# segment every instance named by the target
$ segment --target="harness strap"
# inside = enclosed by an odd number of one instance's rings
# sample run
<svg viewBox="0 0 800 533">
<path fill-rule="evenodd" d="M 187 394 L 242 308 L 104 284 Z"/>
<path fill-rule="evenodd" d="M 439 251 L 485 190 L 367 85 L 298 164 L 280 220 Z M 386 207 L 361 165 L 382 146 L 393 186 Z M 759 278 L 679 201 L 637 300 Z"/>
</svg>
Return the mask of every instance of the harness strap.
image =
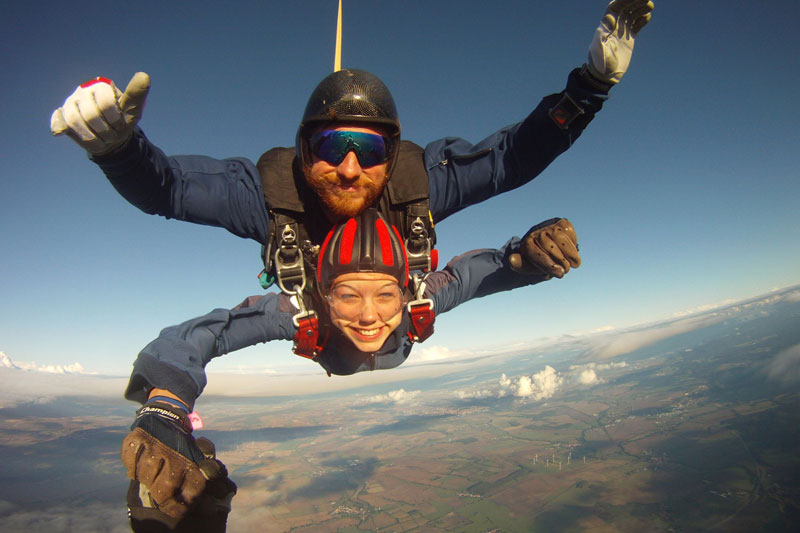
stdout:
<svg viewBox="0 0 800 533">
<path fill-rule="evenodd" d="M 432 300 L 417 300 L 408 304 L 408 307 L 411 318 L 411 327 L 408 333 L 409 337 L 412 342 L 423 342 L 433 334 L 435 317 Z"/>
<path fill-rule="evenodd" d="M 434 308 L 434 303 L 432 299 L 424 298 L 424 293 L 429 272 L 421 276 L 417 273 L 413 274 L 410 283 L 412 287 L 414 295 L 414 300 L 410 301 L 407 306 L 411 319 L 411 325 L 408 333 L 409 337 L 412 342 L 423 342 L 433 334 L 435 317 Z"/>
<path fill-rule="evenodd" d="M 327 332 L 320 342 L 320 330 L 318 316 L 316 312 L 312 309 L 307 309 L 304 303 L 302 291 L 301 287 L 296 287 L 294 296 L 297 300 L 298 312 L 292 317 L 293 323 L 298 328 L 294 338 L 293 353 L 315 361 L 327 342 L 328 338 Z"/>
<path fill-rule="evenodd" d="M 403 227 L 409 271 L 419 270 L 425 273 L 436 270 L 434 257 L 435 253 L 434 246 L 436 241 L 432 218 L 429 208 L 429 202 L 427 198 L 424 201 L 410 204 L 405 207 L 405 214 Z"/>
<path fill-rule="evenodd" d="M 277 248 L 273 254 L 275 277 L 281 290 L 288 293 L 293 292 L 295 287 L 299 286 L 301 290 L 305 288 L 306 282 L 303 253 L 300 246 L 298 223 L 292 218 L 284 215 L 275 214 L 273 230 L 280 234 L 277 240 Z"/>
<path fill-rule="evenodd" d="M 327 335 L 319 343 L 320 337 L 319 324 L 317 314 L 313 314 L 296 319 L 298 327 L 294 340 L 293 352 L 298 355 L 315 361 L 327 342 Z"/>
</svg>

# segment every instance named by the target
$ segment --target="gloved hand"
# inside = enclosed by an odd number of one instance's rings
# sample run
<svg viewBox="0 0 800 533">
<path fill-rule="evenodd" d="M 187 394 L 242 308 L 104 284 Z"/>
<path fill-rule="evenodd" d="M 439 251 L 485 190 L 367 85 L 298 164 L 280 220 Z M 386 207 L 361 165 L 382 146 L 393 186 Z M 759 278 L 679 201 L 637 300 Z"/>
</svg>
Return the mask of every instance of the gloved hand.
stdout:
<svg viewBox="0 0 800 533">
<path fill-rule="evenodd" d="M 549 277 L 554 276 L 561 279 L 571 268 L 580 267 L 581 261 L 578 251 L 577 237 L 573 226 L 567 219 L 559 218 L 554 218 L 543 222 L 531 228 L 521 240 L 519 252 L 510 255 L 509 260 L 511 268 L 523 274 L 545 274 Z"/>
<path fill-rule="evenodd" d="M 587 64 L 588 69 L 593 76 L 603 82 L 611 84 L 618 83 L 629 67 L 634 44 L 634 37 L 647 23 L 650 19 L 654 4 L 649 0 L 613 0 L 608 6 L 604 16 L 595 32 L 594 37 L 590 45 Z"/>
<path fill-rule="evenodd" d="M 220 476 L 218 461 L 206 457 L 191 434 L 192 427 L 185 412 L 168 404 L 151 401 L 138 410 L 136 418 L 131 427 L 131 432 L 123 441 L 121 453 L 122 462 L 126 466 L 128 477 L 141 483 L 149 492 L 148 501 L 143 501 L 143 506 L 154 508 L 173 518 L 182 518 L 206 489 L 207 481 Z"/>
<path fill-rule="evenodd" d="M 182 533 L 222 533 L 226 531 L 227 518 L 231 508 L 231 501 L 237 490 L 236 485 L 229 478 L 224 464 L 215 458 L 215 447 L 209 439 L 199 438 L 195 441 L 207 460 L 213 461 L 215 472 L 210 472 L 212 463 L 207 463 L 206 472 L 211 474 L 203 491 L 185 515 L 179 519 L 170 516 L 154 507 L 150 491 L 137 481 L 131 481 L 127 495 L 127 501 L 132 530 L 137 533 L 164 533 L 169 532 Z"/>
<path fill-rule="evenodd" d="M 142 115 L 146 99 L 150 86 L 150 79 L 146 73 L 137 72 L 131 80 L 123 94 L 111 80 L 99 77 L 82 84 L 66 99 L 63 106 L 55 110 L 51 117 L 51 131 L 53 135 L 65 134 L 71 138 L 79 145 L 93 155 L 105 155 L 123 146 L 130 138 L 135 127 Z"/>
</svg>

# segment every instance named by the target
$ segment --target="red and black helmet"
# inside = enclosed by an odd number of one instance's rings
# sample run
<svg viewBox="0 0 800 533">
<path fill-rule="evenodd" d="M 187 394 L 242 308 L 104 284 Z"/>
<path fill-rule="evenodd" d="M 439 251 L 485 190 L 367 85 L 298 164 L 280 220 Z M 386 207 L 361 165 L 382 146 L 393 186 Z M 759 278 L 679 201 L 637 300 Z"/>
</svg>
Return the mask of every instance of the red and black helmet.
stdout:
<svg viewBox="0 0 800 533">
<path fill-rule="evenodd" d="M 329 290 L 335 278 L 343 274 L 357 272 L 377 272 L 387 274 L 397 279 L 401 287 L 406 287 L 409 277 L 406 251 L 398 230 L 387 222 L 385 218 L 374 208 L 369 208 L 358 216 L 336 226 L 330 231 L 320 250 L 317 271 L 317 281 L 323 294 Z"/>
</svg>

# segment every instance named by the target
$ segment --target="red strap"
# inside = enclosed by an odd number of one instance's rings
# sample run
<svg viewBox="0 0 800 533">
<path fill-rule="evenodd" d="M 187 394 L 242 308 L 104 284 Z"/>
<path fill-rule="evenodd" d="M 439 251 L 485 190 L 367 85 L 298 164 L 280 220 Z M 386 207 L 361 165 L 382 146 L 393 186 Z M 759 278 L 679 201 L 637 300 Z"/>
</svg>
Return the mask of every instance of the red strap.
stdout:
<svg viewBox="0 0 800 533">
<path fill-rule="evenodd" d="M 298 329 L 294 338 L 294 345 L 293 349 L 294 353 L 303 357 L 314 360 L 323 346 L 318 346 L 319 332 L 318 320 L 316 315 L 312 315 L 297 319 Z"/>
<path fill-rule="evenodd" d="M 434 333 L 434 327 L 435 316 L 432 305 L 428 302 L 419 304 L 411 304 L 410 308 L 411 322 L 411 331 L 409 331 L 409 336 L 412 342 L 423 342 Z"/>
<path fill-rule="evenodd" d="M 111 86 L 113 82 L 109 79 L 104 77 L 98 77 L 83 83 L 79 86 L 82 88 L 87 88 L 98 83 L 105 83 Z"/>
</svg>

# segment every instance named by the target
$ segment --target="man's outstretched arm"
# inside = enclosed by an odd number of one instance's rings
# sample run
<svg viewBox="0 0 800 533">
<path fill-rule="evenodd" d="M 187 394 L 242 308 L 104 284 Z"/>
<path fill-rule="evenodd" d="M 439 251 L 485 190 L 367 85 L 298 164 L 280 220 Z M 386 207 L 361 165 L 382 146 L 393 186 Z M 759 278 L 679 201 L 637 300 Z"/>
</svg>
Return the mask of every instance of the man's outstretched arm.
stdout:
<svg viewBox="0 0 800 533">
<path fill-rule="evenodd" d="M 451 137 L 432 142 L 425 149 L 425 162 L 429 174 L 430 204 L 435 223 L 439 222 L 455 212 L 526 184 L 540 174 L 546 167 L 575 142 L 606 100 L 610 90 L 626 72 L 630 63 L 634 40 L 637 34 L 650 19 L 653 3 L 648 0 L 615 0 L 609 6 L 594 34 L 589 49 L 587 62 L 570 73 L 565 90 L 545 97 L 523 121 L 499 130 L 476 144 L 457 137 Z"/>
<path fill-rule="evenodd" d="M 263 242 L 268 232 L 268 221 L 258 169 L 246 157 L 221 160 L 203 156 L 181 156 L 169 157 L 149 141 L 138 126 L 150 87 L 150 77 L 142 72 L 135 74 L 123 93 L 110 79 L 100 77 L 80 85 L 52 115 L 50 127 L 53 135 L 69 137 L 88 153 L 91 160 L 99 166 L 115 189 L 130 203 L 146 213 L 207 225 L 222 227 L 238 236 Z"/>
</svg>

